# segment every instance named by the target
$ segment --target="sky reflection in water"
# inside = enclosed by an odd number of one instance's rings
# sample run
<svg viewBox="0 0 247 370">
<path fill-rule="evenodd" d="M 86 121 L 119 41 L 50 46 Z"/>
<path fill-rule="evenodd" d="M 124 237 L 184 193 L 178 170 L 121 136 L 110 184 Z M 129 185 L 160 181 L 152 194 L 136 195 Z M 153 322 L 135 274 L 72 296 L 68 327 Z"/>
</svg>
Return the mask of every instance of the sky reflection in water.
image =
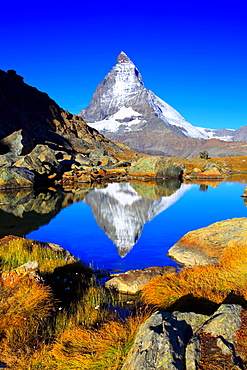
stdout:
<svg viewBox="0 0 247 370">
<path fill-rule="evenodd" d="M 62 210 L 46 225 L 28 234 L 27 238 L 57 243 L 87 263 L 93 263 L 94 268 L 128 270 L 152 266 L 177 265 L 166 255 L 169 248 L 187 232 L 224 219 L 247 216 L 247 212 L 242 195 L 246 184 L 230 182 L 219 183 L 215 189 L 209 185 L 207 191 L 200 190 L 200 184 L 184 184 L 171 195 L 155 201 L 142 198 L 128 184 L 116 184 L 116 190 L 114 194 L 114 185 L 110 190 L 104 189 L 103 195 L 99 188 L 95 196 L 94 189 L 89 193 L 89 197 Z M 117 199 L 122 196 L 119 192 L 127 191 L 129 196 L 135 196 L 136 198 L 132 205 L 129 200 L 127 216 L 121 208 L 117 211 L 122 213 L 122 217 L 132 218 L 134 212 L 133 220 L 140 218 L 138 226 L 134 225 L 137 229 L 141 228 L 142 232 L 137 242 L 122 258 L 117 247 L 109 238 L 106 233 L 112 238 L 116 237 L 116 231 L 110 222 L 119 206 Z M 158 202 L 165 202 L 166 209 L 155 216 Z M 90 199 L 96 200 L 91 209 L 89 205 L 84 202 Z M 151 211 L 153 217 L 151 221 L 146 220 Z M 125 186 L 122 191 L 118 186 Z M 140 228 L 140 222 L 145 224 Z M 169 201 L 173 197 L 175 202 Z M 108 219 L 108 225 L 104 224 Z M 125 224 L 131 228 L 131 224 Z M 100 226 L 96 222 L 95 216 Z M 102 227 L 106 229 L 105 233 Z M 142 210 L 145 214 L 141 214 Z"/>
</svg>

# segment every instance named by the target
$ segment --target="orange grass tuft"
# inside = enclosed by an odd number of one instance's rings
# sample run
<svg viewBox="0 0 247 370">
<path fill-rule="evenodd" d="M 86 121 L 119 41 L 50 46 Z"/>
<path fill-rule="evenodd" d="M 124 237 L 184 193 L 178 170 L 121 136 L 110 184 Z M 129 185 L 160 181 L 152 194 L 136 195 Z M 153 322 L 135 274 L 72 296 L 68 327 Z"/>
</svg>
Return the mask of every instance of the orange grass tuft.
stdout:
<svg viewBox="0 0 247 370">
<path fill-rule="evenodd" d="M 1 295 L 0 304 L 0 359 L 16 369 L 17 365 L 23 361 L 27 363 L 27 360 L 42 341 L 42 328 L 45 324 L 46 319 L 49 317 L 54 307 L 53 297 L 50 289 L 47 287 L 27 278 L 22 280 L 13 288 L 9 288 L 5 286 L 0 286 Z"/>
<path fill-rule="evenodd" d="M 16 238 L 18 239 L 11 239 L 2 244 L 0 250 L 0 267 L 2 271 L 11 270 L 16 268 L 25 263 L 29 261 L 37 261 L 39 264 L 39 268 L 41 272 L 50 273 L 56 268 L 62 266 L 66 264 L 63 252 L 57 252 L 52 250 L 48 248 L 42 247 L 36 244 L 29 240 Z"/>
<path fill-rule="evenodd" d="M 247 300 L 247 251 L 243 250 L 239 251 L 236 247 L 227 249 L 223 256 L 219 265 L 196 266 L 192 268 L 183 268 L 180 272 L 154 278 L 142 289 L 142 298 L 145 303 L 153 305 L 160 308 L 165 309 L 172 305 L 186 295 L 190 295 L 194 297 L 206 299 L 219 305 L 232 291 L 236 291 Z"/>
<path fill-rule="evenodd" d="M 117 320 L 111 320 L 104 323 L 97 329 L 82 326 L 78 326 L 65 330 L 56 341 L 52 349 L 43 361 L 39 356 L 39 363 L 43 365 L 42 369 L 46 369 L 49 363 L 50 369 L 91 370 L 116 370 L 120 368 L 134 340 L 139 325 L 149 317 L 150 314 L 145 309 L 144 312 L 130 317 L 124 322 Z"/>
</svg>

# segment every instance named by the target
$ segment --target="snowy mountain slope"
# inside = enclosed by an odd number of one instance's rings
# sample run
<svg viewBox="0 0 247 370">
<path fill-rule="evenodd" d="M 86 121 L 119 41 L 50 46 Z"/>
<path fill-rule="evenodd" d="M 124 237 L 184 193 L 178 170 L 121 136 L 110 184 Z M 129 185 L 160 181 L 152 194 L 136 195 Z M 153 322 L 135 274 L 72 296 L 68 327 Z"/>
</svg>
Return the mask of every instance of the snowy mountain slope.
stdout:
<svg viewBox="0 0 247 370">
<path fill-rule="evenodd" d="M 137 68 L 124 52 L 121 52 L 117 59 L 117 63 L 98 86 L 92 99 L 90 106 L 79 113 L 90 126 L 107 135 L 107 133 L 121 134 L 137 132 L 143 131 L 148 132 L 156 132 L 173 133 L 180 137 L 184 137 L 202 139 L 208 139 L 215 138 L 223 140 L 233 140 L 232 130 L 225 130 L 219 134 L 218 130 L 212 130 L 193 126 L 187 121 L 172 107 L 149 90 L 144 87 L 142 76 Z"/>
</svg>

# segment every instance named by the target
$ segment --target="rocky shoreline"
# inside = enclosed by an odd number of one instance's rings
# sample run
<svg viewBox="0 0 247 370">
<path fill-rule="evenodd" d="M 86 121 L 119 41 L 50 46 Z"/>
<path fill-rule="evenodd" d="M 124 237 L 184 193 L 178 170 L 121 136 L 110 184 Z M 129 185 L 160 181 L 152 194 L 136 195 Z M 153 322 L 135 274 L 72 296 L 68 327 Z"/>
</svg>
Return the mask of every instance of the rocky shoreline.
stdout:
<svg viewBox="0 0 247 370">
<path fill-rule="evenodd" d="M 140 325 L 133 344 L 121 369 L 125 370 L 154 369 L 160 370 L 171 369 L 177 370 L 192 369 L 200 369 L 204 366 L 209 369 L 211 363 L 219 366 L 224 363 L 225 368 L 245 369 L 247 363 L 242 344 L 241 339 L 247 329 L 247 310 L 246 298 L 237 291 L 240 285 L 236 284 L 235 293 L 231 288 L 224 301 L 216 303 L 208 303 L 204 300 L 193 304 L 194 296 L 188 297 L 192 310 L 184 310 L 182 302 L 179 310 L 170 308 L 166 311 L 159 310 L 152 314 L 144 323 Z M 221 266 L 230 266 L 229 257 L 235 254 L 237 249 L 241 249 L 241 256 L 235 258 L 241 258 L 242 267 L 247 264 L 247 247 L 245 238 L 247 218 L 228 220 L 216 223 L 205 228 L 190 232 L 183 237 L 169 250 L 169 254 L 185 266 L 189 265 L 193 273 L 193 266 L 198 269 L 200 265 L 216 266 L 216 270 Z M 122 274 L 114 274 L 106 283 L 106 289 L 114 289 L 130 294 L 145 291 L 146 284 L 152 283 L 152 279 L 166 277 L 170 280 L 173 275 L 182 274 L 172 267 L 151 267 L 144 270 L 129 271 Z M 14 287 L 27 277 L 34 280 L 39 284 L 45 284 L 39 272 L 39 261 L 26 261 L 23 265 L 11 271 L 4 271 L 1 275 L 1 285 L 9 287 Z M 59 246 L 51 243 L 43 243 L 12 236 L 0 239 L 0 248 L 2 252 L 10 243 L 29 243 L 32 247 L 47 250 L 59 255 L 66 264 L 73 264 L 77 261 L 71 254 Z M 181 246 L 185 246 L 191 252 L 180 250 Z M 203 259 L 198 260 L 198 251 L 203 255 Z M 225 273 L 225 280 L 230 279 Z M 188 262 L 184 257 L 189 256 Z"/>
<path fill-rule="evenodd" d="M 222 181 L 228 177 L 235 174 L 247 174 L 247 163 L 243 157 L 227 158 L 223 159 L 196 159 L 192 160 L 183 158 L 152 156 L 148 156 L 135 153 L 129 148 L 123 152 L 111 154 L 105 149 L 99 149 L 87 150 L 87 153 L 77 152 L 69 154 L 61 149 L 57 150 L 52 149 L 47 145 L 38 144 L 27 155 L 17 155 L 10 145 L 9 150 L 6 154 L 0 155 L 0 190 L 10 189 L 27 188 L 61 185 L 64 187 L 79 187 L 88 184 L 137 180 L 140 181 L 156 181 L 168 179 L 178 179 L 186 182 L 195 181 L 199 182 L 212 181 Z M 21 143 L 23 138 L 22 131 L 11 134 Z"/>
</svg>

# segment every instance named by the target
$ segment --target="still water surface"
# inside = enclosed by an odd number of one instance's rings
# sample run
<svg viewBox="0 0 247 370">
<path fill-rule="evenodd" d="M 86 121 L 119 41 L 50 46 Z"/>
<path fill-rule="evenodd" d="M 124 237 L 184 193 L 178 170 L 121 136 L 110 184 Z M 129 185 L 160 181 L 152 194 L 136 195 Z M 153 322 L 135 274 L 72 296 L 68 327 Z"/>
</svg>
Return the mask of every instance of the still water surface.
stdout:
<svg viewBox="0 0 247 370">
<path fill-rule="evenodd" d="M 247 183 L 247 177 L 233 182 L 212 183 L 208 185 L 192 184 L 184 184 L 177 181 L 167 181 L 157 185 L 151 185 L 138 183 L 110 184 L 102 188 L 88 189 L 78 189 L 73 192 L 69 192 L 49 190 L 36 194 L 32 192 L 0 193 L 0 237 L 7 235 L 17 235 L 38 240 L 59 244 L 70 252 L 95 268 L 115 269 L 124 271 L 152 266 L 177 265 L 167 255 L 168 249 L 186 233 L 221 220 L 237 217 L 247 217 L 247 209 L 241 196 Z"/>
<path fill-rule="evenodd" d="M 153 266 L 176 265 L 167 255 L 168 249 L 185 234 L 189 231 L 204 227 L 221 220 L 237 217 L 247 217 L 247 210 L 242 195 L 246 186 L 246 182 L 226 182 L 210 185 L 168 183 L 156 187 L 140 184 L 110 184 L 104 188 L 90 190 L 83 199 L 63 209 L 45 225 L 27 234 L 26 237 L 38 240 L 57 243 L 87 263 L 92 263 L 94 268 L 113 269 L 125 271 L 132 269 L 138 269 Z"/>
</svg>

